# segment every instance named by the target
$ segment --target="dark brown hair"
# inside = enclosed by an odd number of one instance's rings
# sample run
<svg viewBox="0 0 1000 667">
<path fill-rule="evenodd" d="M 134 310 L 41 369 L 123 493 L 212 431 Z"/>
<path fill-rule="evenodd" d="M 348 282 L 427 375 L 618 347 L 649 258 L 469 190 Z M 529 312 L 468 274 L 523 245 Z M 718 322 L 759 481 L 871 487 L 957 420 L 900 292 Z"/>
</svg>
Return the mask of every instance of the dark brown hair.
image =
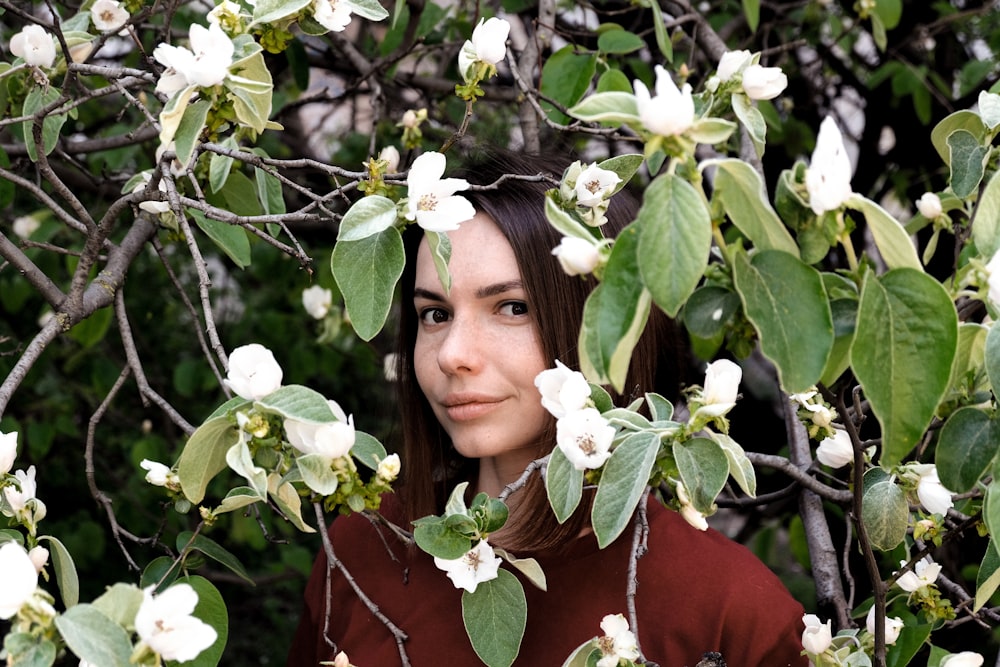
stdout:
<svg viewBox="0 0 1000 667">
<path fill-rule="evenodd" d="M 511 245 L 519 267 L 529 305 L 549 367 L 554 367 L 556 358 L 574 370 L 578 368 L 577 346 L 584 304 L 595 283 L 592 279 L 566 275 L 550 251 L 560 243 L 561 234 L 552 228 L 544 216 L 544 193 L 555 186 L 568 163 L 492 149 L 472 159 L 460 175 L 477 185 L 492 185 L 508 174 L 548 177 L 529 180 L 504 180 L 495 188 L 463 192 L 477 210 L 489 214 Z M 397 378 L 402 417 L 404 475 L 399 493 L 409 520 L 441 512 L 450 490 L 460 481 L 474 481 L 478 462 L 457 454 L 417 383 L 413 361 L 418 322 L 413 303 L 416 251 L 423 233 L 413 224 L 404 235 L 408 259 L 401 281 L 401 308 Z M 678 392 L 678 345 L 672 321 L 654 307 L 650 321 L 634 352 L 626 384 L 627 396 L 614 396 L 619 406 L 652 390 L 675 399 Z M 519 495 L 518 509 L 510 519 L 511 530 L 504 530 L 503 546 L 524 552 L 556 549 L 565 545 L 587 525 L 588 514 L 584 506 L 564 524 L 559 525 L 549 507 L 541 478 L 535 475 Z M 638 209 L 636 198 L 624 191 L 614 196 L 602 232 L 613 237 L 634 218 Z M 540 439 L 538 458 L 547 454 L 555 444 L 555 420 Z"/>
</svg>

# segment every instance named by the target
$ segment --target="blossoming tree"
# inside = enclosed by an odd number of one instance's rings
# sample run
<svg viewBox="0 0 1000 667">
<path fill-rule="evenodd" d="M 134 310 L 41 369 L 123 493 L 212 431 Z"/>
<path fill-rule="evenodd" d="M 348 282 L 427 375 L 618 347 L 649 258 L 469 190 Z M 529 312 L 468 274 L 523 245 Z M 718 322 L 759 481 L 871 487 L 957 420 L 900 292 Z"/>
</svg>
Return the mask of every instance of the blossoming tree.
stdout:
<svg viewBox="0 0 1000 667">
<path fill-rule="evenodd" d="M 17 665 L 219 664 L 230 632 L 219 572 L 250 579 L 239 557 L 212 534 L 243 512 L 287 540 L 317 532 L 335 563 L 322 527 L 338 513 L 375 512 L 405 463 L 380 443 L 369 403 L 346 406 L 356 385 L 312 389 L 306 362 L 290 373 L 284 363 L 308 347 L 365 352 L 373 369 L 404 260 L 401 229 L 423 227 L 443 283 L 448 285 L 449 233 L 473 216 L 465 180 L 448 177 L 450 150 L 477 137 L 539 149 L 550 142 L 585 157 L 547 178 L 546 217 L 564 237 L 551 258 L 570 275 L 594 275 L 599 281 L 584 310 L 578 373 L 560 361 L 536 379 L 542 402 L 557 421 L 557 447 L 496 499 L 456 488 L 445 510 L 398 531 L 434 557 L 444 586 L 462 587 L 469 640 L 486 665 L 510 665 L 517 656 L 526 615 L 521 578 L 544 587 L 542 568 L 488 542 L 507 519 L 506 497 L 530 475 L 543 475 L 553 512 L 562 521 L 579 506 L 585 486 L 596 487 L 591 517 L 601 547 L 630 530 L 641 539 L 644 499 L 652 493 L 701 530 L 722 507 L 765 535 L 760 508 L 771 508 L 814 586 L 804 591 L 803 649 L 815 665 L 979 665 L 997 649 L 969 626 L 995 627 L 1000 570 L 995 387 L 1000 381 L 1000 337 L 991 325 L 1000 308 L 1000 188 L 994 144 L 1000 123 L 994 52 L 1000 29 L 988 3 L 804 2 L 793 7 L 721 0 L 558 5 L 554 3 L 386 3 L 369 0 L 271 0 L 160 4 L 138 0 L 22 4 L 3 1 L 0 143 L 0 369 L 0 513 L 0 610 L 4 659 Z M 684 409 L 655 394 L 615 406 L 605 387 L 621 388 L 633 347 L 653 307 L 681 322 L 705 374 L 687 387 Z M 55 489 L 84 451 L 82 496 L 94 501 L 127 569 L 86 598 L 80 590 L 108 569 L 80 574 L 86 546 L 59 533 Z M 612 610 L 565 664 L 610 666 L 645 662 L 632 604 Z M 643 204 L 627 235 L 607 239 L 602 230 L 609 201 L 629 186 Z M 758 441 L 739 405 L 751 399 L 776 416 L 777 444 Z M 318 324 L 302 341 L 272 318 L 291 301 Z M 132 506 L 113 490 L 143 479 L 151 485 Z M 155 448 L 142 439 L 155 429 L 165 434 Z M 143 515 L 165 507 L 159 526 Z M 398 638 L 406 632 L 379 616 Z"/>
</svg>

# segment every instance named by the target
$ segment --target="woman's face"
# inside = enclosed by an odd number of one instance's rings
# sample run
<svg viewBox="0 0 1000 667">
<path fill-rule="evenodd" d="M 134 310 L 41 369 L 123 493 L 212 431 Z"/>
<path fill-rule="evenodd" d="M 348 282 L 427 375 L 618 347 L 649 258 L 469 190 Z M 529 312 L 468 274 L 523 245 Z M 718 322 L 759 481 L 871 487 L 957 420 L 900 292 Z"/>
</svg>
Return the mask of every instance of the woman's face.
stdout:
<svg viewBox="0 0 1000 667">
<path fill-rule="evenodd" d="M 539 439 L 549 419 L 533 381 L 537 374 L 548 367 L 541 344 L 513 250 L 492 219 L 481 212 L 449 235 L 453 250 L 449 266 L 452 279 L 451 291 L 446 294 L 439 280 L 426 239 L 418 248 L 413 306 L 419 318 L 414 354 L 415 375 L 435 414 L 460 455 L 481 459 L 481 466 L 490 465 L 508 482 L 517 477 L 536 455 Z"/>
</svg>

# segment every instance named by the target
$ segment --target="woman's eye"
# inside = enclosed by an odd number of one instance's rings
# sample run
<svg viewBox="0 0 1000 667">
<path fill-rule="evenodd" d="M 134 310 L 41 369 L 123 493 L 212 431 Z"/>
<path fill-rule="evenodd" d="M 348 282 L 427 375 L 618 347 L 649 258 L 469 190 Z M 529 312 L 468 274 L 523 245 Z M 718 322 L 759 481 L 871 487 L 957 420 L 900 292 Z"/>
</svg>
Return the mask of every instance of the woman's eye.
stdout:
<svg viewBox="0 0 1000 667">
<path fill-rule="evenodd" d="M 448 312 L 440 308 L 425 308 L 419 312 L 419 318 L 423 324 L 439 324 L 448 321 L 449 317 Z"/>
<path fill-rule="evenodd" d="M 528 314 L 528 306 L 525 302 L 519 301 L 512 301 L 502 304 L 500 310 L 502 314 L 514 316 L 523 316 Z"/>
</svg>

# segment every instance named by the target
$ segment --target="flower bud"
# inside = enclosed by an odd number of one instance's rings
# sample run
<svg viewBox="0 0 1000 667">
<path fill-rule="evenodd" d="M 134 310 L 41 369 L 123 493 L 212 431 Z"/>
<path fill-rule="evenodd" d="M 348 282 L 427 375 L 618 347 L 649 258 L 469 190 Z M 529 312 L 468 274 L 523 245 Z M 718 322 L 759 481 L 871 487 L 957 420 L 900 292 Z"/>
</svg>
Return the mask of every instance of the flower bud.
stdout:
<svg viewBox="0 0 1000 667">
<path fill-rule="evenodd" d="M 828 437 L 821 441 L 816 453 L 817 458 L 820 462 L 833 468 L 840 468 L 854 461 L 854 449 L 850 435 L 844 430 L 836 429 L 832 437 Z"/>
<path fill-rule="evenodd" d="M 559 245 L 551 251 L 557 258 L 564 272 L 570 276 L 590 274 L 600 264 L 600 252 L 595 244 L 576 237 L 563 237 Z"/>
<path fill-rule="evenodd" d="M 787 86 L 787 77 L 778 67 L 763 67 L 759 65 L 749 65 L 744 72 L 742 80 L 743 88 L 749 98 L 756 100 L 769 100 L 779 95 Z"/>
<path fill-rule="evenodd" d="M 736 74 L 749 65 L 752 56 L 750 52 L 746 50 L 740 50 L 736 51 L 727 51 L 721 58 L 717 70 L 717 76 L 720 81 L 729 81 Z"/>
<path fill-rule="evenodd" d="M 892 645 L 896 642 L 904 625 L 903 621 L 898 617 L 889 618 L 885 617 L 885 645 Z M 871 634 L 875 635 L 875 607 L 871 606 L 866 619 L 866 627 Z"/>
<path fill-rule="evenodd" d="M 383 148 L 380 152 L 378 158 L 386 163 L 385 173 L 389 174 L 393 174 L 397 173 L 401 157 L 399 151 L 395 146 L 390 145 Z"/>
<path fill-rule="evenodd" d="M 939 196 L 931 192 L 926 192 L 917 200 L 916 205 L 920 214 L 929 219 L 932 220 L 942 215 L 943 211 L 942 205 Z"/>
<path fill-rule="evenodd" d="M 377 476 L 386 482 L 392 482 L 397 478 L 401 468 L 399 455 L 395 453 L 389 455 L 380 462 L 377 469 Z"/>
<path fill-rule="evenodd" d="M 34 566 L 36 571 L 40 573 L 47 563 L 49 558 L 49 550 L 39 545 L 34 547 L 28 551 L 28 556 Z"/>
<path fill-rule="evenodd" d="M 805 628 L 802 637 L 802 644 L 807 653 L 814 655 L 819 655 L 826 651 L 830 646 L 832 642 L 832 632 L 831 621 L 827 620 L 825 624 L 820 622 L 819 617 L 813 614 L 807 614 L 802 617 Z"/>
</svg>

